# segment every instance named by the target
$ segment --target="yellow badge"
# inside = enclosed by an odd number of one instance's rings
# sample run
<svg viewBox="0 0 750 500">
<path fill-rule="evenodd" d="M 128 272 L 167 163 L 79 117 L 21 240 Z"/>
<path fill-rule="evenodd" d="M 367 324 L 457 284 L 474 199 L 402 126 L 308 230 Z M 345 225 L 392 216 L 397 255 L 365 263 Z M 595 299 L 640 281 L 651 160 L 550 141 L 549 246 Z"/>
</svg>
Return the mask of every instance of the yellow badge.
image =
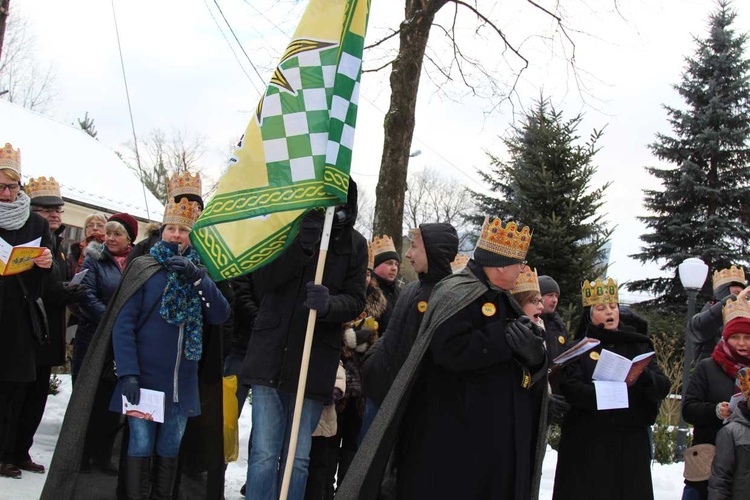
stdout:
<svg viewBox="0 0 750 500">
<path fill-rule="evenodd" d="M 599 360 L 600 356 L 600 353 L 595 351 L 592 351 L 590 354 L 590 358 L 595 361 Z"/>
<path fill-rule="evenodd" d="M 489 317 L 493 316 L 496 312 L 496 307 L 493 303 L 489 302 L 486 302 L 482 307 L 482 314 L 488 317 Z"/>
<path fill-rule="evenodd" d="M 558 337 L 558 342 L 561 344 L 565 344 L 565 340 L 564 335 L 563 337 L 562 335 Z"/>
<path fill-rule="evenodd" d="M 421 301 L 417 303 L 417 308 L 419 312 L 423 313 L 427 310 L 428 304 L 426 301 Z"/>
</svg>

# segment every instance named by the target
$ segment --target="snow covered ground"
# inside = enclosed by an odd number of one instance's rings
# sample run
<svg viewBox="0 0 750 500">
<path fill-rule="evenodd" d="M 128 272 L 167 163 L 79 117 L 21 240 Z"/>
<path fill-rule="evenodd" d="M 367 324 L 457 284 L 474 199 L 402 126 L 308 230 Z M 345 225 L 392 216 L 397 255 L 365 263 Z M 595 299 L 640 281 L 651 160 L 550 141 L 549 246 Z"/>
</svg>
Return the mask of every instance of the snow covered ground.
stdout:
<svg viewBox="0 0 750 500">
<path fill-rule="evenodd" d="M 62 384 L 58 395 L 49 397 L 45 414 L 35 439 L 31 454 L 34 460 L 45 465 L 49 465 L 70 394 L 71 389 L 70 376 L 61 375 Z M 239 461 L 229 464 L 227 469 L 225 495 L 227 500 L 238 500 L 242 498 L 239 491 L 245 479 L 247 460 L 247 441 L 249 437 L 251 418 L 249 407 L 245 407 L 240 422 L 240 435 L 241 449 Z M 655 463 L 652 470 L 655 495 L 656 500 L 677 500 L 681 499 L 682 483 L 682 464 L 661 465 Z M 21 480 L 0 478 L 0 499 L 17 500 L 32 500 L 38 498 L 43 486 L 45 475 L 33 474 L 25 472 Z M 557 453 L 549 448 L 544 463 L 541 500 L 551 500 Z"/>
</svg>

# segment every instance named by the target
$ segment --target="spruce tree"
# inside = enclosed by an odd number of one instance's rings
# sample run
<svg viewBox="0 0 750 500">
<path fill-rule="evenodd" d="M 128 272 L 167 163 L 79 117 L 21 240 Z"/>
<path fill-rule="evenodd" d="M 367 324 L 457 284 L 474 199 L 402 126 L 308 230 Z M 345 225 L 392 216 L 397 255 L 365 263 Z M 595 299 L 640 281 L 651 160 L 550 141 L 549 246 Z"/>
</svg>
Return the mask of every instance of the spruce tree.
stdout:
<svg viewBox="0 0 750 500">
<path fill-rule="evenodd" d="M 688 257 L 699 257 L 709 265 L 709 272 L 735 264 L 745 264 L 750 233 L 747 222 L 750 166 L 748 139 L 750 132 L 750 63 L 743 55 L 748 34 L 737 34 L 731 27 L 736 17 L 728 2 L 721 0 L 709 19 L 709 33 L 706 39 L 694 39 L 697 47 L 693 56 L 686 58 L 686 67 L 680 83 L 673 87 L 685 101 L 684 110 L 665 105 L 673 135 L 658 133 L 650 149 L 657 158 L 672 165 L 665 167 L 648 167 L 647 171 L 661 181 L 663 190 L 644 190 L 644 205 L 651 214 L 640 218 L 650 231 L 640 237 L 645 244 L 639 253 L 631 256 L 643 262 L 660 262 L 662 270 L 669 272 L 669 277 L 651 278 L 633 282 L 629 289 L 652 292 L 656 297 L 655 302 L 665 304 L 685 303 L 683 293 L 676 271 L 679 264 Z M 710 273 L 703 294 L 710 298 L 711 282 Z"/>
<path fill-rule="evenodd" d="M 510 158 L 507 162 L 488 152 L 490 159 L 489 172 L 479 172 L 491 193 L 499 193 L 499 198 L 475 192 L 478 212 L 472 221 L 481 225 L 484 215 L 499 216 L 503 221 L 516 220 L 531 227 L 533 235 L 527 258 L 530 266 L 536 268 L 538 273 L 552 276 L 559 283 L 561 290 L 560 304 L 573 311 L 579 309 L 581 284 L 584 279 L 593 279 L 605 271 L 602 266 L 603 248 L 611 235 L 599 211 L 603 203 L 603 196 L 608 184 L 592 190 L 589 183 L 596 170 L 593 160 L 598 150 L 596 143 L 603 133 L 594 129 L 587 141 L 581 143 L 577 130 L 582 120 L 582 114 L 566 120 L 546 99 L 540 99 L 534 107 L 503 141 Z"/>
</svg>

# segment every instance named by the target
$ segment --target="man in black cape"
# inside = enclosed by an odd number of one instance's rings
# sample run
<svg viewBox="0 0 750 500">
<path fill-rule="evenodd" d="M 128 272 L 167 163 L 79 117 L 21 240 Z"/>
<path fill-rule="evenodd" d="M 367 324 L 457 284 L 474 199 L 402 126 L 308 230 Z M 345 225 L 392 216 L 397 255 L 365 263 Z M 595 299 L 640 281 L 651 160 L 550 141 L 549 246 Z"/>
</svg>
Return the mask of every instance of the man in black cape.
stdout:
<svg viewBox="0 0 750 500">
<path fill-rule="evenodd" d="M 343 500 L 378 498 L 384 470 L 392 450 L 397 471 L 397 490 L 393 496 L 406 499 L 463 498 L 488 498 L 526 500 L 536 495 L 534 478 L 539 474 L 541 465 L 535 459 L 539 430 L 546 428 L 546 391 L 530 391 L 533 384 L 546 384 L 547 357 L 542 338 L 507 292 L 525 265 L 524 259 L 531 237 L 529 228 L 495 219 L 491 223 L 486 219 L 472 260 L 462 272 L 447 277 L 435 287 L 426 313 L 409 356 L 398 374 L 336 495 Z M 539 428 L 532 428 L 532 408 L 541 408 Z M 542 404 L 534 404 L 533 397 L 543 397 Z"/>
</svg>

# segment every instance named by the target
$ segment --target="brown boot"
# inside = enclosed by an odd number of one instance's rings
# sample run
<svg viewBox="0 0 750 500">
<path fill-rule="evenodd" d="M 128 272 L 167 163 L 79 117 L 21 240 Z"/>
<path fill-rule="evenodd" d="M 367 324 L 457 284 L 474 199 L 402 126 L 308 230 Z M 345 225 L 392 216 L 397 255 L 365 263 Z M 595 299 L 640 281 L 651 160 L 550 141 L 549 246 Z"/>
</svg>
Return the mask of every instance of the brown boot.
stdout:
<svg viewBox="0 0 750 500">
<path fill-rule="evenodd" d="M 22 473 L 20 469 L 14 465 L 10 463 L 0 463 L 0 477 L 4 477 L 16 479 L 21 479 Z"/>
<path fill-rule="evenodd" d="M 30 459 L 25 461 L 15 463 L 16 467 L 22 470 L 28 471 L 33 473 L 44 474 L 45 472 L 45 466 L 34 462 Z"/>
</svg>

